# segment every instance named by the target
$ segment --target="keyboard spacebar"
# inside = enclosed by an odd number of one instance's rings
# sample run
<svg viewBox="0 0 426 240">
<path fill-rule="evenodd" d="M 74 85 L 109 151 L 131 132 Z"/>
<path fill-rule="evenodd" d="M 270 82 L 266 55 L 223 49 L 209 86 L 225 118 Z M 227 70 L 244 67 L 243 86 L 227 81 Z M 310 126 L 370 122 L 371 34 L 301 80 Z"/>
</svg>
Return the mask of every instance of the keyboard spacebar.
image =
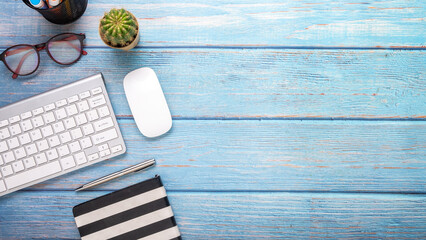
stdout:
<svg viewBox="0 0 426 240">
<path fill-rule="evenodd" d="M 61 171 L 61 169 L 60 165 L 58 161 L 55 161 L 39 167 L 32 169 L 25 171 L 27 172 L 20 173 L 5 179 L 6 184 L 9 189 L 14 188 L 33 181 L 40 179 L 53 174 Z"/>
</svg>

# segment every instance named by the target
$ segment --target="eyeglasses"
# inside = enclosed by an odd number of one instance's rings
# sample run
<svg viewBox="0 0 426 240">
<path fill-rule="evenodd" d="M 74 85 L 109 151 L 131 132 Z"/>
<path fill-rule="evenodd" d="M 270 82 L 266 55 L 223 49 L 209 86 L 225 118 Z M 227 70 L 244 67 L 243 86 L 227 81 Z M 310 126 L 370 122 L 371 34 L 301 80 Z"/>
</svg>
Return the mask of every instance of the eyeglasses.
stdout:
<svg viewBox="0 0 426 240">
<path fill-rule="evenodd" d="M 63 33 L 50 38 L 47 42 L 35 45 L 21 44 L 10 47 L 0 54 L 0 59 L 13 74 L 11 78 L 15 79 L 19 76 L 24 76 L 32 74 L 38 69 L 40 61 L 40 56 L 39 51 L 46 49 L 47 53 L 52 60 L 59 64 L 68 65 L 75 63 L 80 59 L 82 55 L 87 55 L 87 52 L 83 50 L 83 41 L 85 38 L 85 34 Z"/>
</svg>

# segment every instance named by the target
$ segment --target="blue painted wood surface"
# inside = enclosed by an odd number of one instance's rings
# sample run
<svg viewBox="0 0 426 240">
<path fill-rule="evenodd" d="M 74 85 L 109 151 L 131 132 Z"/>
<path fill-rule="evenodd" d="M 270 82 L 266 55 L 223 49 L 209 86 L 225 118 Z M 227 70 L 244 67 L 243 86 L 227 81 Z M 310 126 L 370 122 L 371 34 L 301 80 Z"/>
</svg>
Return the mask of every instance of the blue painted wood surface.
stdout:
<svg viewBox="0 0 426 240">
<path fill-rule="evenodd" d="M 284 0 L 238 0 L 232 1 L 220 0 L 216 1 L 196 0 L 165 0 L 161 1 L 119 0 L 108 2 L 97 0 L 91 0 L 84 16 L 72 25 L 60 26 L 44 21 L 40 15 L 23 4 L 16 4 L 20 1 L 6 1 L 2 5 L 3 9 L 0 42 L 4 44 L 14 44 L 16 39 L 28 41 L 36 40 L 43 41 L 46 35 L 66 30 L 83 31 L 88 33 L 88 46 L 102 46 L 103 44 L 98 35 L 98 20 L 103 13 L 113 7 L 125 7 L 132 11 L 139 20 L 142 31 L 140 46 L 251 46 L 290 46 L 313 47 L 323 46 L 332 47 L 381 47 L 424 48 L 426 28 L 424 10 L 426 2 L 422 0 L 363 1 L 347 0 L 338 1 L 324 0 L 302 0 L 298 1 Z"/>
<path fill-rule="evenodd" d="M 156 71 L 163 84 L 163 88 L 170 105 L 173 117 L 196 118 L 231 118 L 393 118 L 424 119 L 426 106 L 424 96 L 426 88 L 424 82 L 424 66 L 426 55 L 424 51 L 356 50 L 293 50 L 247 49 L 243 50 L 231 49 L 140 49 L 125 53 L 118 53 L 114 50 L 94 48 L 88 48 L 88 54 L 72 68 L 60 67 L 48 58 L 47 54 L 43 53 L 43 61 L 36 75 L 14 81 L 5 81 L 6 87 L 0 89 L 0 103 L 5 104 L 72 81 L 99 72 L 104 74 L 117 116 L 127 116 L 131 114 L 124 95 L 122 80 L 127 73 L 142 66 L 150 66 Z M 2 76 L 9 80 L 11 73 L 3 71 Z M 61 69 L 61 77 L 57 76 L 57 69 Z"/>
<path fill-rule="evenodd" d="M 86 32 L 88 55 L 71 67 L 59 67 L 43 53 L 41 67 L 34 76 L 13 80 L 4 66 L 0 66 L 0 107 L 16 101 L 101 71 L 105 75 L 107 87 L 128 149 L 126 154 L 0 198 L 0 239 L 79 239 L 71 211 L 74 205 L 143 180 L 160 173 L 168 192 L 184 239 L 272 239 L 343 238 L 348 239 L 371 238 L 426 239 L 426 126 L 425 41 L 426 25 L 424 20 L 426 3 L 420 0 L 406 1 L 276 1 L 272 0 L 210 1 L 195 0 L 187 1 L 114 1 L 108 4 L 98 0 L 91 0 L 84 16 L 74 24 L 61 26 L 51 24 L 19 1 L 6 1 L 0 16 L 0 49 L 19 43 L 36 43 L 45 41 L 48 37 L 64 31 Z M 141 66 L 150 66 L 157 72 L 173 114 L 174 124 L 171 132 L 155 140 L 145 139 L 137 130 L 123 93 L 122 80 L 126 73 Z M 137 16 L 142 30 L 141 43 L 132 52 L 119 52 L 105 47 L 98 37 L 97 24 L 103 12 L 114 6 L 124 6 Z M 157 158 L 159 164 L 146 172 L 129 176 L 85 192 L 75 193 L 73 189 L 83 183 L 151 157 Z"/>
</svg>

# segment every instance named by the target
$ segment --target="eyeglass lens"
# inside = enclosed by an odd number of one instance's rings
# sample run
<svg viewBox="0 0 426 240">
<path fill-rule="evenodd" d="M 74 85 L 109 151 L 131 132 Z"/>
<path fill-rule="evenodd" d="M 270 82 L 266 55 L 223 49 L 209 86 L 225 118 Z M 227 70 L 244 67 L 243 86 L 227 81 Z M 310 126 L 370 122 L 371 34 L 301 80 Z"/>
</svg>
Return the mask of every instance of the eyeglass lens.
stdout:
<svg viewBox="0 0 426 240">
<path fill-rule="evenodd" d="M 55 37 L 49 41 L 47 48 L 52 58 L 56 61 L 62 64 L 70 64 L 78 60 L 81 54 L 82 50 L 81 42 L 77 36 L 73 34 L 63 34 Z"/>
<path fill-rule="evenodd" d="M 39 57 L 34 47 L 29 45 L 18 45 L 6 51 L 5 56 L 5 62 L 10 69 L 16 74 L 22 75 L 26 75 L 31 73 L 36 70 L 39 63 Z"/>
</svg>

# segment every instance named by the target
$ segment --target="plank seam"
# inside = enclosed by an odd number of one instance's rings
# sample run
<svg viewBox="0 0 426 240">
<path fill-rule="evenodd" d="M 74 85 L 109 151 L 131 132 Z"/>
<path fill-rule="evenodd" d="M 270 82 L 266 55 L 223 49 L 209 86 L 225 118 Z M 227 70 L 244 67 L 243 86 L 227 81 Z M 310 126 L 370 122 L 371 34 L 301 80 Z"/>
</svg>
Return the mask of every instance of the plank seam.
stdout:
<svg viewBox="0 0 426 240">
<path fill-rule="evenodd" d="M 393 117 L 387 118 L 353 118 L 347 117 L 349 118 L 341 117 L 173 117 L 172 120 L 197 120 L 212 121 L 221 120 L 225 121 L 242 120 L 263 121 L 274 120 L 295 121 L 293 120 L 308 121 L 426 121 L 426 118 L 391 118 Z M 125 120 L 133 120 L 134 118 L 130 115 L 117 115 L 115 118 Z"/>
<path fill-rule="evenodd" d="M 401 195 L 426 195 L 426 191 L 336 191 L 314 190 L 201 190 L 193 189 L 187 190 L 171 189 L 167 189 L 167 193 L 302 193 L 337 194 L 378 194 Z M 18 191 L 31 192 L 46 192 L 65 191 L 69 191 L 74 192 L 74 189 L 33 189 L 29 188 L 27 189 L 23 189 Z M 100 192 L 115 191 L 120 189 L 93 189 L 89 190 L 85 190 L 85 192 Z"/>
<path fill-rule="evenodd" d="M 233 46 L 221 45 L 194 46 L 187 46 L 183 45 L 181 46 L 135 46 L 136 49 L 170 49 L 242 49 L 240 50 L 249 49 L 258 49 L 262 50 L 275 49 L 280 49 L 285 50 L 285 49 L 308 50 L 426 50 L 426 46 L 400 46 L 378 47 L 357 47 L 325 46 L 287 46 L 283 45 L 271 46 L 251 46 L 237 45 Z M 108 47 L 102 46 L 87 46 L 87 48 L 103 48 L 108 49 Z"/>
<path fill-rule="evenodd" d="M 332 50 L 395 50 L 399 51 L 403 50 L 410 51 L 415 51 L 413 50 L 421 51 L 426 50 L 426 46 L 400 46 L 378 47 L 359 47 L 323 46 L 243 46 L 245 45 L 237 46 L 216 45 L 200 46 L 188 46 L 182 45 L 184 46 L 137 46 L 133 49 L 238 49 L 243 50 L 247 49 L 274 50 Z M 86 49 L 110 49 L 109 47 L 105 46 L 85 46 Z M 11 46 L 0 46 L 0 50 L 3 50 Z"/>
</svg>

